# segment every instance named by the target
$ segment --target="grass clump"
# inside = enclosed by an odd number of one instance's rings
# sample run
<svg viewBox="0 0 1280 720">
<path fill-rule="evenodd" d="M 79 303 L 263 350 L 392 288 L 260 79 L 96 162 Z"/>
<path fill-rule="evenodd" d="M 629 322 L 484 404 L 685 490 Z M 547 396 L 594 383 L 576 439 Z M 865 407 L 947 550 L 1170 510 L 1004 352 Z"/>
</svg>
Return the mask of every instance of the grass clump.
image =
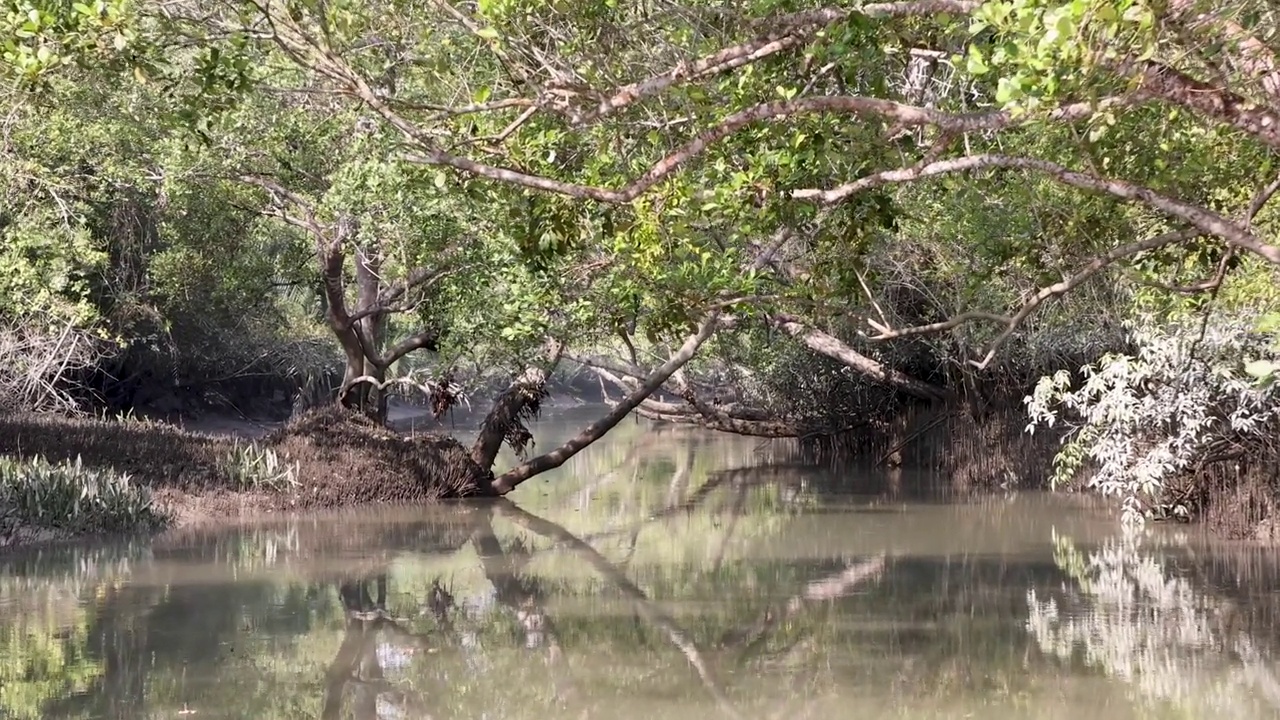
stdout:
<svg viewBox="0 0 1280 720">
<path fill-rule="evenodd" d="M 298 462 L 290 463 L 283 462 L 274 449 L 260 446 L 256 443 L 242 443 L 237 440 L 223 462 L 223 470 L 239 490 L 263 489 L 277 491 L 292 489 L 298 485 L 299 466 Z"/>
<path fill-rule="evenodd" d="M 55 464 L 42 457 L 19 459 L 0 457 L 0 526 L 42 528 L 82 532 L 131 531 L 158 528 L 163 522 L 163 517 L 154 509 L 150 489 L 132 481 L 128 475 L 85 466 L 78 455 L 75 460 Z"/>
</svg>

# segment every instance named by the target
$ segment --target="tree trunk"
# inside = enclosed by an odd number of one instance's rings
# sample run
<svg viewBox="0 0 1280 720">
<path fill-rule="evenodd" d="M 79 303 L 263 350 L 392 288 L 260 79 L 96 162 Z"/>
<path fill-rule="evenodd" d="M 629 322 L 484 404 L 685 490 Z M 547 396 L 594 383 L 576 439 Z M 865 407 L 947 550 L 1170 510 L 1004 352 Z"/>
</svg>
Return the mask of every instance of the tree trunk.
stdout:
<svg viewBox="0 0 1280 720">
<path fill-rule="evenodd" d="M 543 395 L 546 378 L 558 362 L 563 351 L 563 344 L 551 339 L 545 347 L 543 364 L 530 366 L 501 393 L 483 421 L 471 451 L 472 459 L 483 469 L 490 470 L 504 441 L 510 441 L 517 454 L 522 454 L 533 438 L 523 423 L 525 416 L 536 410 Z"/>
<path fill-rule="evenodd" d="M 472 447 L 471 456 L 481 468 L 491 468 L 504 441 L 510 439 L 517 454 L 521 454 L 531 439 L 523 424 L 523 418 L 531 409 L 536 407 L 542 396 L 547 373 L 542 367 L 530 366 L 499 395 L 481 425 L 479 433 Z"/>
</svg>

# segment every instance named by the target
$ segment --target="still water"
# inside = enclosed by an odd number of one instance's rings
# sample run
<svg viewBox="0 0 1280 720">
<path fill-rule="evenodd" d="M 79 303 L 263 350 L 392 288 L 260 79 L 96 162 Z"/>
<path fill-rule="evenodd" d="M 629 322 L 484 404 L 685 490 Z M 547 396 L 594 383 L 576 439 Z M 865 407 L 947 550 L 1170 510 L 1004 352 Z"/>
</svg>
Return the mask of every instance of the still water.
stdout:
<svg viewBox="0 0 1280 720">
<path fill-rule="evenodd" d="M 785 448 L 753 440 L 629 423 L 555 473 L 527 484 L 508 502 L 482 506 L 347 512 L 182 531 L 149 541 L 57 549 L 0 561 L 0 718 L 485 718 L 755 718 L 1248 718 L 1279 717 L 1277 582 L 1271 551 L 1209 542 L 1187 527 L 1156 527 L 1139 536 L 1123 536 L 1113 518 L 1072 499 L 1027 493 L 959 499 L 931 487 L 945 480 L 853 467 L 839 471 L 809 467 Z M 537 430 L 546 445 L 571 427 L 552 419 Z"/>
</svg>

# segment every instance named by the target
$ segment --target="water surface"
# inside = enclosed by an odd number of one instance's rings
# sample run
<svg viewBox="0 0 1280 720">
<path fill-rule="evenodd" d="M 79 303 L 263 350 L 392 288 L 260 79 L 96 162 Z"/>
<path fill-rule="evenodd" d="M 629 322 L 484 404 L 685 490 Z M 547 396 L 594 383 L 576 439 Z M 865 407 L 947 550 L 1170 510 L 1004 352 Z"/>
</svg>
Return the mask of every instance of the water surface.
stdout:
<svg viewBox="0 0 1280 720">
<path fill-rule="evenodd" d="M 0 718 L 697 718 L 1169 718 L 1278 716 L 1276 580 L 1270 550 L 1209 542 L 1186 527 L 1162 527 L 1124 537 L 1113 519 L 1074 499 L 1027 493 L 960 499 L 946 494 L 944 478 L 851 465 L 841 470 L 811 467 L 785 445 L 629 422 L 556 472 L 527 484 L 508 502 L 475 506 L 342 512 L 172 533 L 154 540 L 64 548 L 0 560 Z M 553 419 L 537 431 L 547 445 L 572 427 Z"/>
</svg>

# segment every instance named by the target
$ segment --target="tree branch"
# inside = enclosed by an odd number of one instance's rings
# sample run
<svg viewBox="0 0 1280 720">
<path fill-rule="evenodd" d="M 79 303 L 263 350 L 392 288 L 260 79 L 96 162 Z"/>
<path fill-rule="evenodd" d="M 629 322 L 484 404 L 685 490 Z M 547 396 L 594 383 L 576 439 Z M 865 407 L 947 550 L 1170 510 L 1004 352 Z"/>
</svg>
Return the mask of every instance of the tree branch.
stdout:
<svg viewBox="0 0 1280 720">
<path fill-rule="evenodd" d="M 1245 132 L 1272 148 L 1280 150 L 1280 112 L 1249 100 L 1222 87 L 1198 80 L 1167 65 L 1154 61 L 1138 63 L 1135 69 L 1142 93 L 1154 95 L 1170 103 L 1185 107 L 1207 117 Z"/>
<path fill-rule="evenodd" d="M 673 373 L 687 363 L 714 332 L 720 312 L 713 311 L 704 318 L 695 331 L 669 359 L 660 366 L 637 388 L 625 397 L 607 414 L 555 449 L 525 462 L 505 472 L 493 481 L 493 490 L 501 495 L 507 494 L 522 482 L 542 472 L 556 468 L 604 435 L 667 381 Z"/>
<path fill-rule="evenodd" d="M 569 111 L 570 123 L 577 125 L 592 122 L 643 99 L 682 83 L 728 72 L 763 59 L 800 46 L 822 30 L 855 14 L 876 18 L 946 12 L 967 15 L 982 4 L 974 0 L 920 0 L 915 2 L 871 3 L 855 9 L 829 8 L 801 12 L 761 22 L 773 29 L 752 41 L 724 48 L 645 79 L 617 87 L 605 93 L 594 107 L 585 111 Z"/>
<path fill-rule="evenodd" d="M 1012 316 L 1007 316 L 981 312 L 966 312 L 942 322 L 894 330 L 872 320 L 867 320 L 879 333 L 868 338 L 877 341 L 948 331 L 973 320 L 988 320 L 1005 324 L 1005 328 L 988 349 L 981 361 L 971 363 L 979 369 L 984 369 L 993 361 L 998 351 L 1012 336 L 1015 331 L 1042 305 L 1049 300 L 1066 294 L 1118 261 L 1139 253 L 1191 240 L 1204 234 L 1198 230 L 1186 229 L 1164 234 L 1115 248 L 1093 259 L 1072 276 L 1060 282 L 1042 288 Z M 1144 282 L 1173 292 L 1186 293 L 1213 292 L 1219 288 L 1225 278 L 1230 252 L 1218 266 L 1213 278 L 1189 287 L 1172 286 L 1160 283 Z M 1280 192 L 1280 176 L 1271 183 L 1258 190 L 1243 213 L 1241 222 L 1246 229 L 1250 227 L 1255 217 L 1274 195 Z"/>
<path fill-rule="evenodd" d="M 992 343 L 981 361 L 970 361 L 978 370 L 988 367 L 1001 347 L 1007 342 L 1026 319 L 1048 300 L 1065 295 L 1117 261 L 1138 253 L 1190 240 L 1203 234 L 1196 230 L 1182 230 L 1165 234 L 1116 248 L 1092 260 L 1074 275 L 1060 282 L 1042 288 L 1013 315 L 1009 317 L 976 312 L 966 313 L 945 322 L 894 331 L 884 331 L 870 339 L 879 341 L 888 339 L 948 330 L 974 319 L 987 319 L 1005 323 L 1006 327 Z"/>
<path fill-rule="evenodd" d="M 1251 79 L 1257 82 L 1262 93 L 1272 102 L 1280 102 L 1280 66 L 1275 53 L 1252 33 L 1235 21 L 1214 15 L 1210 12 L 1201 12 L 1203 5 L 1193 0 L 1173 0 L 1166 5 L 1171 18 L 1179 24 L 1213 38 L 1224 37 L 1234 46 L 1231 51 L 1221 50 L 1227 54 L 1230 61 Z M 1207 9 L 1214 10 L 1213 4 L 1209 4 Z"/>
<path fill-rule="evenodd" d="M 896 388 L 918 398 L 933 402 L 949 400 L 953 394 L 944 389 L 914 378 L 898 370 L 888 367 L 877 361 L 858 352 L 835 337 L 820 330 L 803 325 L 797 317 L 779 315 L 771 318 L 771 323 L 799 341 L 812 351 L 841 363 L 870 379 Z"/>
<path fill-rule="evenodd" d="M 678 394 L 686 398 L 686 404 L 669 403 L 646 398 L 633 411 L 641 417 L 661 422 L 696 426 L 712 430 L 753 437 L 774 438 L 805 438 L 838 434 L 865 425 L 865 421 L 854 421 L 840 426 L 820 425 L 781 419 L 763 410 L 736 405 L 715 405 L 705 402 L 694 393 L 691 400 L 681 389 L 688 388 L 687 381 L 677 381 Z M 624 392 L 634 391 L 642 377 L 615 366 L 618 373 L 627 377 L 619 377 L 603 363 L 597 364 L 589 360 L 577 360 L 601 377 Z"/>
<path fill-rule="evenodd" d="M 917 167 L 883 171 L 828 190 L 802 189 L 793 192 L 793 197 L 822 204 L 839 203 L 864 190 L 888 185 L 908 183 L 947 174 L 994 168 L 1016 168 L 1040 172 L 1065 185 L 1112 195 L 1125 201 L 1141 203 L 1194 226 L 1203 233 L 1221 237 L 1228 242 L 1250 251 L 1275 264 L 1280 264 L 1280 248 L 1264 242 L 1247 229 L 1215 212 L 1177 200 L 1136 184 L 1075 171 L 1045 160 L 992 154 L 980 154 L 940 161 Z"/>
<path fill-rule="evenodd" d="M 376 364 L 385 369 L 410 353 L 420 349 L 425 349 L 435 353 L 438 349 L 439 333 L 433 329 L 421 331 L 406 338 L 390 348 L 376 359 Z"/>
<path fill-rule="evenodd" d="M 932 126 L 954 133 L 1001 129 L 1020 122 L 1004 111 L 962 114 L 951 114 L 929 108 L 918 107 L 881 99 L 859 96 L 818 96 L 760 104 L 734 114 L 696 136 L 683 146 L 652 165 L 648 171 L 619 189 L 578 184 L 477 162 L 439 149 L 412 124 L 397 115 L 376 97 L 358 90 L 357 95 L 423 148 L 421 152 L 405 153 L 402 157 L 406 162 L 431 166 L 446 166 L 476 176 L 538 190 L 614 204 L 628 203 L 637 198 L 713 144 L 754 123 L 774 120 L 792 115 L 818 113 L 836 113 L 890 120 L 902 127 Z M 1056 122 L 1068 122 L 1089 118 L 1101 107 L 1133 104 L 1138 98 L 1109 98 L 1098 103 L 1077 103 L 1052 111 L 1046 119 Z"/>
</svg>

